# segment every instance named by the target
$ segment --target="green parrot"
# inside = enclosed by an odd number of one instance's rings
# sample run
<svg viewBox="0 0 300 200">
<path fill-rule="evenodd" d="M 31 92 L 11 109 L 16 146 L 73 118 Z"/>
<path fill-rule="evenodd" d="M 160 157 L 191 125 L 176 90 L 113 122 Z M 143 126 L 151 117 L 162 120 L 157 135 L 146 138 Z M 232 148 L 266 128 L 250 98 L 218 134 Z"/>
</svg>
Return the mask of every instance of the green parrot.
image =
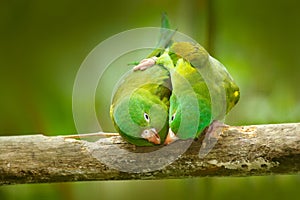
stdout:
<svg viewBox="0 0 300 200">
<path fill-rule="evenodd" d="M 159 145 L 164 141 L 168 131 L 168 120 L 169 98 L 171 93 L 170 86 L 169 71 L 158 65 L 154 65 L 154 66 L 144 71 L 129 71 L 125 76 L 114 94 L 110 110 L 110 115 L 114 123 L 114 125 L 117 130 L 124 139 L 133 144 L 139 146 L 148 146 Z"/>
<path fill-rule="evenodd" d="M 169 26 L 166 14 L 162 14 L 162 26 L 160 39 L 154 51 L 145 59 L 140 62 L 147 66 L 154 65 L 154 66 L 148 69 L 141 67 L 139 68 L 135 67 L 127 73 L 118 87 L 113 97 L 110 109 L 110 115 L 117 130 L 124 139 L 133 144 L 139 146 L 151 146 L 163 143 L 168 132 L 168 120 L 169 100 L 171 93 L 171 86 L 169 72 L 166 68 L 155 64 L 156 57 L 163 53 L 174 33 L 171 31 L 167 31 Z"/>
<path fill-rule="evenodd" d="M 208 54 L 206 50 L 201 45 L 190 42 L 173 42 L 170 47 L 166 49 L 162 55 L 157 58 L 151 58 L 157 64 L 166 68 L 170 73 L 172 88 L 172 94 L 170 98 L 169 121 L 169 131 L 164 143 L 169 144 L 178 139 L 182 139 L 197 138 L 206 128 L 210 126 L 210 131 L 215 131 L 214 126 L 219 126 L 218 120 L 222 120 L 225 116 L 234 106 L 238 102 L 240 94 L 239 89 L 226 69 L 222 64 Z M 144 62 L 140 64 L 139 68 L 144 68 L 151 67 L 150 63 Z"/>
</svg>

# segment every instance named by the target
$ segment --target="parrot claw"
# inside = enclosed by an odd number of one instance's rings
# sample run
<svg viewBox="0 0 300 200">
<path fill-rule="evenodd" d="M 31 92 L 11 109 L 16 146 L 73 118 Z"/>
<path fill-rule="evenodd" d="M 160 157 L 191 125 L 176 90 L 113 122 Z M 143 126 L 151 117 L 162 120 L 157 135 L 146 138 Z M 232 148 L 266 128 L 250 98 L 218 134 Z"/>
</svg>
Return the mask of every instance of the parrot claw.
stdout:
<svg viewBox="0 0 300 200">
<path fill-rule="evenodd" d="M 154 65 L 155 65 L 157 58 L 158 57 L 152 57 L 150 58 L 144 59 L 137 65 L 132 69 L 135 71 L 140 70 L 142 71 L 148 68 L 153 66 Z"/>
<path fill-rule="evenodd" d="M 222 122 L 218 120 L 214 120 L 208 127 L 205 131 L 206 134 L 209 134 L 210 137 L 216 137 L 220 136 L 218 134 L 216 135 L 217 130 L 219 130 L 221 128 L 228 127 L 228 125 L 227 125 Z"/>
<path fill-rule="evenodd" d="M 205 138 L 203 139 L 201 147 L 199 153 L 199 157 L 202 158 L 203 158 L 210 152 L 217 142 L 217 141 L 222 133 L 224 128 L 228 127 L 229 126 L 223 123 L 223 122 L 216 120 L 215 120 L 204 130 L 205 136 Z"/>
<path fill-rule="evenodd" d="M 160 144 L 161 142 L 160 137 L 157 132 L 156 129 L 152 128 L 153 129 L 147 129 L 142 132 L 141 137 L 147 140 L 152 143 L 156 144 Z"/>
</svg>

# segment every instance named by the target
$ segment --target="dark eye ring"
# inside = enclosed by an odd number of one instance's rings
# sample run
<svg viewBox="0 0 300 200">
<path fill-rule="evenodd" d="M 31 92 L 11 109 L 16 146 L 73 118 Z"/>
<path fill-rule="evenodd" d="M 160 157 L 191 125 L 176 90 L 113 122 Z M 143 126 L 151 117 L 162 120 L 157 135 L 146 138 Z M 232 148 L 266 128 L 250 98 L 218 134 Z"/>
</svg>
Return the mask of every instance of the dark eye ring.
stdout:
<svg viewBox="0 0 300 200">
<path fill-rule="evenodd" d="M 148 114 L 146 113 L 144 113 L 144 117 L 147 122 L 151 121 L 150 120 L 150 118 Z"/>
</svg>

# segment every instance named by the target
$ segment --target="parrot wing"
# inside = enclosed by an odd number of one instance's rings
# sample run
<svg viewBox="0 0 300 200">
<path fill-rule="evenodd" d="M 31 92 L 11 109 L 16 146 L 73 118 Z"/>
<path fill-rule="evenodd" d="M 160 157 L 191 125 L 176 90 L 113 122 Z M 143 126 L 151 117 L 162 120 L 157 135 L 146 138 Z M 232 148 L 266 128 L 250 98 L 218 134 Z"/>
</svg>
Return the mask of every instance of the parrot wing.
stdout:
<svg viewBox="0 0 300 200">
<path fill-rule="evenodd" d="M 200 45 L 189 42 L 174 42 L 170 48 L 170 53 L 174 61 L 175 60 L 181 57 L 190 62 L 193 67 L 199 71 L 203 78 L 209 90 L 211 100 L 212 104 L 212 115 L 214 119 L 223 119 L 226 114 L 232 109 L 239 99 L 239 89 L 224 65 L 208 54 L 206 50 Z"/>
<path fill-rule="evenodd" d="M 152 94 L 159 97 L 159 99 L 164 100 L 166 96 L 169 96 L 170 92 L 171 85 L 169 76 L 169 72 L 164 68 L 160 66 L 156 65 L 144 71 L 137 70 L 139 71 L 134 71 L 132 70 L 126 73 L 121 80 L 116 86 L 116 88 L 114 91 L 112 102 L 112 107 L 125 97 L 130 95 L 138 89 L 142 88 L 148 90 Z"/>
</svg>

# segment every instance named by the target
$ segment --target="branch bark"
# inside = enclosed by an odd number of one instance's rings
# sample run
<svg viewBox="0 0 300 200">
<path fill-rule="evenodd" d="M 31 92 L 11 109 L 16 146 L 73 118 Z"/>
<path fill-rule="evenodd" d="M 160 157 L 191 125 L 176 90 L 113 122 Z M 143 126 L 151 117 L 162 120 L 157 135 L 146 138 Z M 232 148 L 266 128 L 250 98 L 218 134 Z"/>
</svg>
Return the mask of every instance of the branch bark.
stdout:
<svg viewBox="0 0 300 200">
<path fill-rule="evenodd" d="M 223 128 L 217 140 L 211 140 L 204 136 L 196 141 L 178 141 L 171 145 L 160 147 L 136 147 L 125 142 L 118 136 L 103 138 L 92 137 L 95 141 L 78 140 L 62 136 L 55 136 L 49 137 L 41 135 L 15 136 L 0 137 L 0 185 L 10 184 L 54 182 L 102 180 L 160 179 L 211 176 L 243 176 L 277 174 L 291 174 L 300 172 L 300 123 L 293 123 L 289 124 L 281 124 L 242 126 L 232 126 Z M 198 154 L 201 148 L 202 154 Z"/>
</svg>

